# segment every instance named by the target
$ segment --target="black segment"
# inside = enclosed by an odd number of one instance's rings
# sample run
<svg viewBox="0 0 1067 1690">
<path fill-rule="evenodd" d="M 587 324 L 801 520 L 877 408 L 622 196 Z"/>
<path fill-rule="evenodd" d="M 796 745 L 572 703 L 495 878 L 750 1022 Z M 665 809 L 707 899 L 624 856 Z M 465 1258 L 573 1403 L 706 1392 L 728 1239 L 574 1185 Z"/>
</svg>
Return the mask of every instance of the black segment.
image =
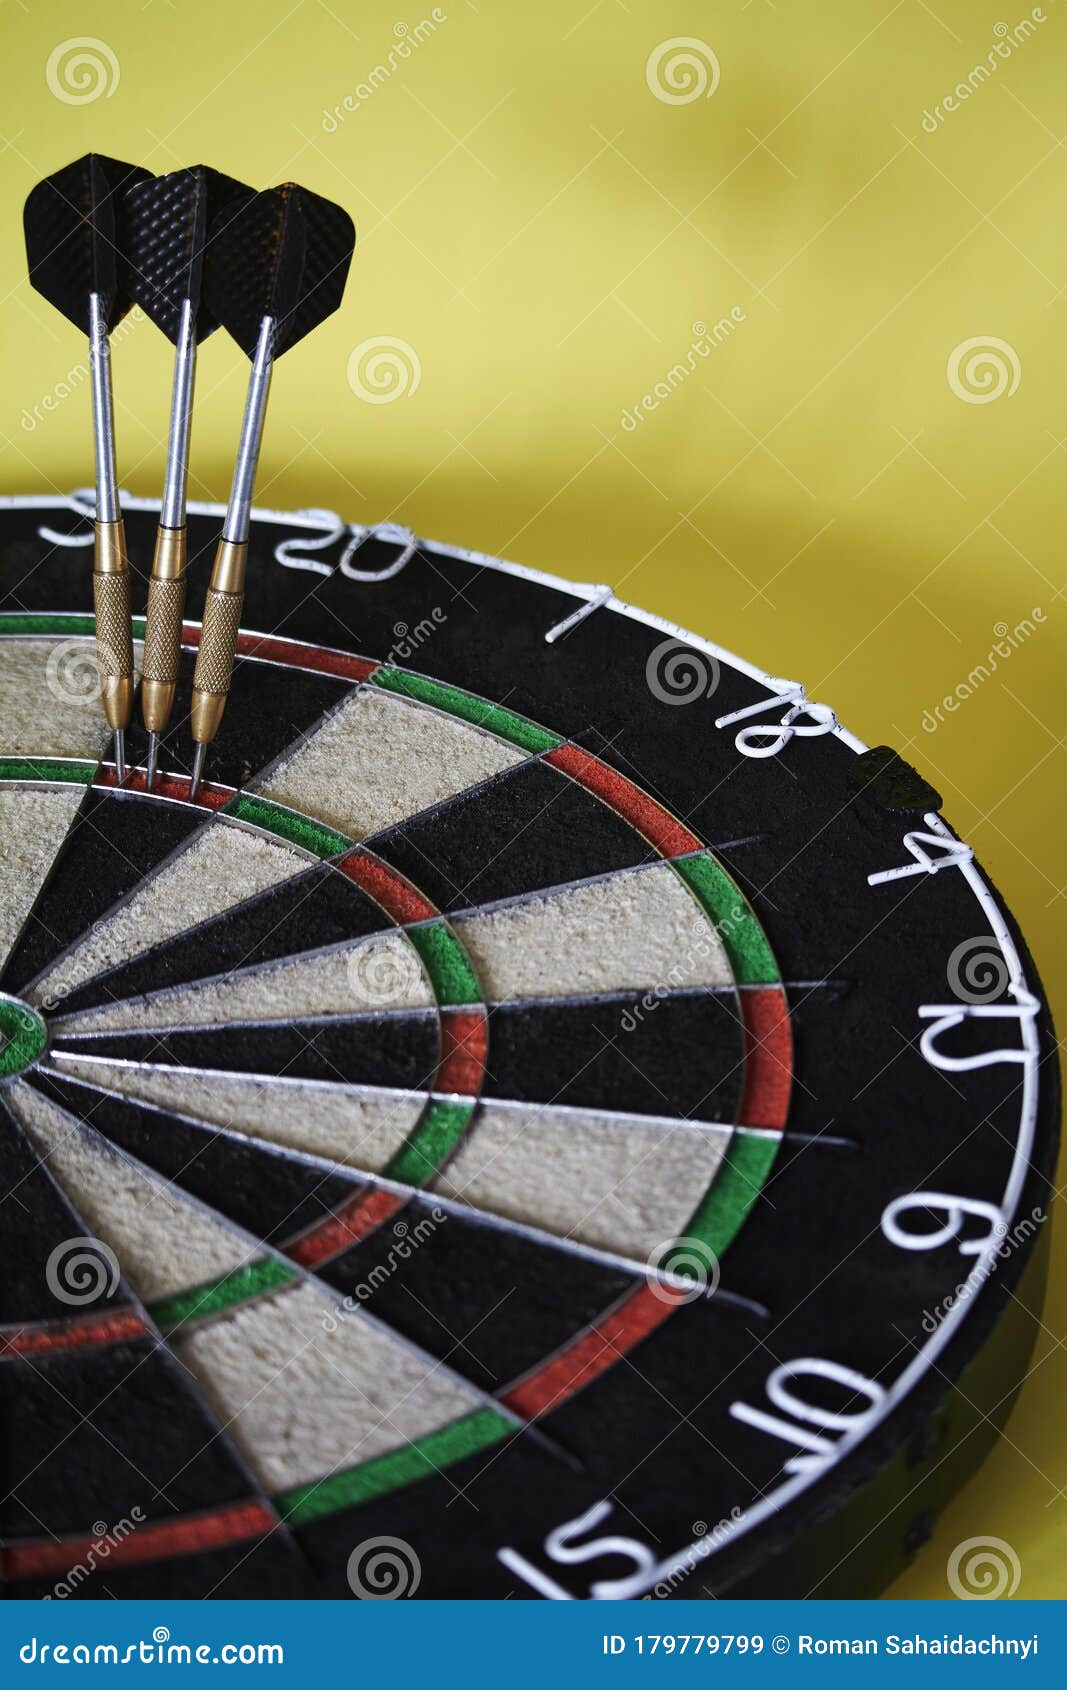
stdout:
<svg viewBox="0 0 1067 1690">
<path fill-rule="evenodd" d="M 130 1298 L 121 1284 L 114 1285 L 106 1273 L 80 1274 L 76 1262 L 70 1260 L 65 1247 L 89 1236 L 3 1100 L 4 1088 L 0 1088 L 0 1228 L 6 1253 L 4 1273 L 0 1275 L 0 1326 L 25 1322 L 68 1319 L 72 1314 L 94 1315 L 130 1307 Z M 68 1283 L 83 1300 L 73 1305 L 59 1294 Z"/>
<path fill-rule="evenodd" d="M 296 746 L 326 712 L 337 706 L 350 683 L 297 668 L 280 671 L 275 665 L 238 657 L 234 669 L 229 702 L 241 701 L 239 709 L 228 709 L 211 747 L 205 778 L 228 787 L 248 786 L 256 773 Z M 188 726 L 196 652 L 183 651 L 171 725 L 160 742 L 159 770 L 188 773 L 192 762 Z M 189 596 L 192 603 L 210 573 L 214 544 L 189 559 Z M 127 735 L 127 755 L 133 766 L 143 766 L 147 757 L 147 736 L 136 717 Z"/>
<path fill-rule="evenodd" d="M 443 911 L 459 910 L 654 860 L 656 854 L 633 828 L 568 777 L 541 761 L 530 761 L 370 839 L 367 846 L 411 879 Z"/>
<path fill-rule="evenodd" d="M 743 1046 L 735 996 L 730 992 L 695 991 L 658 998 L 653 994 L 620 994 L 613 997 L 493 1006 L 489 1012 L 489 1063 L 483 1090 L 485 1096 L 648 1114 L 728 1121 L 735 1119 L 743 1080 Z"/>
<path fill-rule="evenodd" d="M 62 953 L 204 825 L 203 814 L 177 805 L 147 802 L 108 791 L 89 789 L 4 969 L 0 982 L 5 990 L 16 994 L 53 962 Z"/>
<path fill-rule="evenodd" d="M 318 864 L 160 945 L 66 996 L 61 1007 L 64 1014 L 191 982 L 235 969 L 277 960 L 390 928 L 390 920 L 368 895 L 330 865 Z"/>
<path fill-rule="evenodd" d="M 429 1089 L 437 1066 L 439 1034 L 436 1012 L 430 1011 L 285 1023 L 240 1024 L 172 1032 L 130 1032 L 79 1035 L 74 1027 L 56 1035 L 56 1053 L 134 1061 L 155 1065 L 201 1068 L 252 1074 L 402 1088 Z"/>
<path fill-rule="evenodd" d="M 241 1137 L 237 1131 L 226 1133 L 208 1123 L 193 1124 L 158 1107 L 106 1092 L 42 1069 L 34 1077 L 37 1088 L 121 1148 L 255 1236 L 276 1244 L 317 1223 L 358 1188 L 355 1179 L 280 1150 L 276 1152 Z"/>
</svg>

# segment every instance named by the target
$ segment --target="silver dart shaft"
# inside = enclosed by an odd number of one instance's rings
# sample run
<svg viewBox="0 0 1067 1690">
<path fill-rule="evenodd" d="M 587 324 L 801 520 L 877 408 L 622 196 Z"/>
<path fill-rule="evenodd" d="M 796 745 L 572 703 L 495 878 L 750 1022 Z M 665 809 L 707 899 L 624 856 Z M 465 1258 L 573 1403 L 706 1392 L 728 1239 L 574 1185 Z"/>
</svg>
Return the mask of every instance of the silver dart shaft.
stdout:
<svg viewBox="0 0 1067 1690">
<path fill-rule="evenodd" d="M 265 316 L 262 321 L 248 386 L 241 433 L 223 535 L 224 540 L 243 544 L 248 538 L 254 484 L 261 447 L 267 404 L 271 384 L 275 322 L 271 316 Z"/>
<path fill-rule="evenodd" d="M 112 391 L 107 318 L 102 298 L 94 290 L 89 297 L 90 365 L 96 485 L 95 537 L 93 579 L 97 658 L 104 715 L 114 734 L 116 770 L 120 781 L 126 777 L 123 734 L 132 715 L 134 680 L 129 570 L 117 488 Z"/>
<path fill-rule="evenodd" d="M 186 297 L 182 305 L 176 347 L 165 480 L 148 594 L 141 704 L 143 720 L 149 735 L 149 754 L 146 778 L 149 791 L 154 785 L 159 740 L 170 719 L 179 677 L 186 580 L 186 510 L 189 446 L 196 366 L 196 327 L 192 301 Z"/>
<path fill-rule="evenodd" d="M 196 370 L 196 342 L 192 302 L 187 298 L 183 303 L 175 356 L 168 449 L 159 525 L 169 529 L 181 529 L 185 524 L 190 431 Z"/>
<path fill-rule="evenodd" d="M 89 300 L 90 346 L 90 366 L 96 485 L 96 522 L 113 523 L 119 519 L 110 356 L 108 333 L 100 295 L 93 292 Z"/>
</svg>

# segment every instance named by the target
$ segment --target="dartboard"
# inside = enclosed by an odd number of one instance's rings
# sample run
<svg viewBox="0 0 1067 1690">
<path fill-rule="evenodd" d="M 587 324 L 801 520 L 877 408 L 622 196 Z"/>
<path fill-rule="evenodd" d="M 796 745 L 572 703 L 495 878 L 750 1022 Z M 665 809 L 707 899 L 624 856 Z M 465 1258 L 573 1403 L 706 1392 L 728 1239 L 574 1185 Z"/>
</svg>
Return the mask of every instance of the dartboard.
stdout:
<svg viewBox="0 0 1067 1690">
<path fill-rule="evenodd" d="M 920 774 L 887 746 L 865 750 L 821 700 L 594 588 L 321 512 L 255 515 L 238 668 L 205 783 L 190 802 L 187 715 L 199 624 L 183 626 L 184 690 L 151 792 L 131 733 L 129 778 L 120 786 L 96 700 L 87 505 L 70 499 L 9 499 L 0 513 L 0 1071 L 2 1568 L 17 1595 L 584 1597 L 874 1593 L 921 1547 L 940 1508 L 984 1456 L 1023 1376 L 1041 1296 L 1045 1205 L 1057 1121 L 1056 1045 L 1032 964 L 1008 914 Z M 218 509 L 190 511 L 193 608 L 219 529 Z M 129 502 L 131 556 L 149 558 L 157 507 Z"/>
</svg>

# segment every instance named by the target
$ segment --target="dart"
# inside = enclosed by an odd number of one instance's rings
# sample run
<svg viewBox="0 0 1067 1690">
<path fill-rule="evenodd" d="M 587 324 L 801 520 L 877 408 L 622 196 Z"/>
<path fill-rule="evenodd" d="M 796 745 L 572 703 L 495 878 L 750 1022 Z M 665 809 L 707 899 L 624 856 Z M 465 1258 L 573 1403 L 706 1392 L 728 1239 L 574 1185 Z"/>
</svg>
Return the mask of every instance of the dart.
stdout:
<svg viewBox="0 0 1067 1690">
<path fill-rule="evenodd" d="M 23 213 L 30 282 L 35 289 L 88 336 L 94 439 L 96 497 L 93 583 L 98 664 L 103 710 L 113 735 L 117 779 L 125 780 L 125 731 L 132 715 L 134 679 L 129 569 L 117 486 L 109 334 L 132 305 L 124 246 L 124 195 L 135 183 L 148 180 L 148 171 L 99 154 L 88 154 L 38 183 L 28 196 Z"/>
<path fill-rule="evenodd" d="M 227 512 L 207 592 L 194 679 L 191 728 L 196 749 L 189 796 L 195 797 L 202 778 L 206 750 L 221 722 L 230 686 L 243 601 L 252 495 L 274 362 L 340 306 L 355 241 L 353 222 L 342 208 L 291 182 L 224 206 L 211 229 L 205 264 L 205 296 L 208 310 L 219 319 L 249 358 L 252 366 Z"/>
<path fill-rule="evenodd" d="M 142 715 L 149 738 L 147 786 L 154 787 L 160 737 L 170 718 L 178 679 L 186 582 L 186 507 L 190 434 L 198 343 L 220 326 L 203 299 L 204 262 L 208 231 L 226 201 L 235 207 L 253 191 L 202 164 L 136 183 L 126 194 L 127 249 L 133 298 L 176 348 L 165 479 L 148 593 L 141 698 Z"/>
</svg>

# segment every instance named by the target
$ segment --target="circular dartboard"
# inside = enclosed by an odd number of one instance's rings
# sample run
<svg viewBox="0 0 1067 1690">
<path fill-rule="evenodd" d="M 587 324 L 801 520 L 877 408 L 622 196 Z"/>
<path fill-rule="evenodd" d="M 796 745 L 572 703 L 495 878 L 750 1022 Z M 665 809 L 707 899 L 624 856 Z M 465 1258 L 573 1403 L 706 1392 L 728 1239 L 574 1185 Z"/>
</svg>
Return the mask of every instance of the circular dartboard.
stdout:
<svg viewBox="0 0 1067 1690">
<path fill-rule="evenodd" d="M 185 688 L 152 792 L 139 771 L 118 787 L 96 694 L 87 507 L 71 500 L 8 500 L 0 512 L 0 1078 L 2 1567 L 15 1595 L 562 1597 L 870 1593 L 886 1585 L 987 1449 L 1023 1375 L 1041 1296 L 1045 1207 L 1058 1111 L 1055 1044 L 1034 971 L 1013 924 L 922 777 L 885 746 L 868 751 L 805 691 L 591 589 L 403 534 L 350 528 L 323 512 L 255 517 L 239 665 L 205 784 L 191 803 L 186 718 L 199 624 L 184 627 Z M 220 517 L 202 506 L 189 519 L 194 613 Z M 127 522 L 134 561 L 149 558 L 156 510 L 135 501 Z"/>
</svg>

